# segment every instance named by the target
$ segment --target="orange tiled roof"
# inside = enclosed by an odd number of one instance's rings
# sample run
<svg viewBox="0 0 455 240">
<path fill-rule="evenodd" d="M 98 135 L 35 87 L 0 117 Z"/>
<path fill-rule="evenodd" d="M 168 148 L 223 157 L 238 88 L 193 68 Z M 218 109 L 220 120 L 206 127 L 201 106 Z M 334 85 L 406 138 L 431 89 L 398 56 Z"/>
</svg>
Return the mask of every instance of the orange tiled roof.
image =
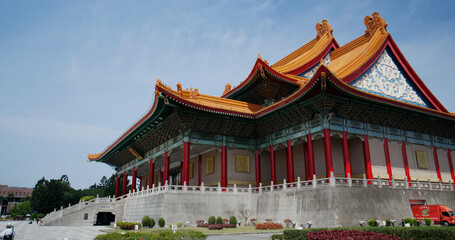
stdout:
<svg viewBox="0 0 455 240">
<path fill-rule="evenodd" d="M 331 34 L 327 33 L 322 36 L 311 41 L 307 44 L 297 50 L 272 66 L 273 69 L 277 71 L 282 73 L 286 73 L 296 69 L 302 66 L 318 57 L 330 44 L 334 38 Z"/>
</svg>

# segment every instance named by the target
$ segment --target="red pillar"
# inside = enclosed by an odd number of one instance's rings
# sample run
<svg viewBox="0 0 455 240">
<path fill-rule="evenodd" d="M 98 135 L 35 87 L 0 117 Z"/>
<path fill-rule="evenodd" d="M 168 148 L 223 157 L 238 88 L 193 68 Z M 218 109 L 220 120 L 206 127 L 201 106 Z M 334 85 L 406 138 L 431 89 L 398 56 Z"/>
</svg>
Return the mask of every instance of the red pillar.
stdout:
<svg viewBox="0 0 455 240">
<path fill-rule="evenodd" d="M 123 184 L 122 195 L 125 195 L 127 191 L 127 172 L 125 171 L 123 175 L 124 175 L 123 178 Z"/>
<path fill-rule="evenodd" d="M 442 181 L 442 179 L 440 169 L 438 157 L 437 150 L 436 146 L 433 146 L 433 152 L 434 158 L 437 174 L 438 179 L 439 179 L 441 183 Z"/>
<path fill-rule="evenodd" d="M 221 187 L 227 187 L 227 148 L 226 146 L 222 146 L 221 157 Z"/>
<path fill-rule="evenodd" d="M 151 160 L 150 158 L 149 163 L 148 183 L 149 188 L 152 188 L 153 184 L 154 172 L 154 164 L 152 158 Z"/>
<path fill-rule="evenodd" d="M 325 154 L 326 172 L 326 177 L 330 177 L 330 176 L 333 171 L 333 166 L 332 151 L 331 146 L 330 129 L 325 129 L 323 130 L 324 136 L 324 144 Z"/>
<path fill-rule="evenodd" d="M 170 164 L 168 152 L 165 152 L 164 161 L 163 179 L 162 181 L 164 181 L 161 183 L 165 184 L 169 179 L 169 168 Z M 169 181 L 168 184 L 170 184 Z"/>
<path fill-rule="evenodd" d="M 202 185 L 201 184 L 201 172 L 202 166 L 201 168 L 202 162 L 202 156 L 200 155 L 198 155 L 198 186 Z"/>
<path fill-rule="evenodd" d="M 260 155 L 258 150 L 256 150 L 255 153 L 255 162 L 256 178 L 256 187 L 260 187 L 259 186 L 261 182 L 261 176 L 260 159 Z"/>
<path fill-rule="evenodd" d="M 287 180 L 290 184 L 291 183 L 295 181 L 294 174 L 294 165 L 293 156 L 292 145 L 290 140 L 287 140 L 286 160 L 287 164 Z"/>
<path fill-rule="evenodd" d="M 305 180 L 310 180 L 309 168 L 308 153 L 308 148 L 307 143 L 305 143 L 303 144 L 304 158 L 305 174 Z"/>
<path fill-rule="evenodd" d="M 311 134 L 307 134 L 307 139 L 308 157 L 309 175 L 309 180 L 312 180 L 315 173 L 315 167 L 314 154 L 312 138 Z"/>
<path fill-rule="evenodd" d="M 367 179 L 373 179 L 372 167 L 371 162 L 370 153 L 368 136 L 366 135 L 364 135 L 363 148 L 364 158 L 365 166 L 365 170 Z M 370 181 L 369 184 L 371 183 Z"/>
<path fill-rule="evenodd" d="M 137 168 L 133 167 L 132 174 L 132 184 L 131 191 L 133 194 L 134 190 L 136 190 L 136 169 Z"/>
<path fill-rule="evenodd" d="M 384 148 L 385 158 L 387 170 L 387 172 L 389 176 L 389 181 L 393 180 L 392 179 L 392 171 L 390 157 L 389 149 L 388 140 L 386 137 L 384 140 L 384 145 L 383 143 Z"/>
<path fill-rule="evenodd" d="M 179 184 L 182 185 L 183 185 L 183 180 L 184 182 L 183 177 L 183 161 L 181 161 L 180 164 L 180 180 Z"/>
<path fill-rule="evenodd" d="M 275 185 L 276 183 L 276 179 L 275 158 L 274 148 L 271 144 L 270 147 L 270 160 L 271 176 L 271 182 L 272 180 Z"/>
<path fill-rule="evenodd" d="M 119 176 L 117 173 L 116 178 L 115 193 L 115 197 L 116 199 L 119 195 Z"/>
<path fill-rule="evenodd" d="M 189 174 L 190 156 L 190 143 L 188 142 L 184 142 L 184 146 L 183 161 L 183 184 L 189 185 Z"/>
<path fill-rule="evenodd" d="M 348 173 L 352 178 L 351 165 L 350 157 L 349 146 L 348 137 L 347 132 L 343 132 L 342 143 L 343 158 L 344 162 L 344 166 L 345 178 L 349 177 L 348 176 Z"/>
<path fill-rule="evenodd" d="M 407 181 L 410 182 L 411 180 L 409 168 L 407 154 L 406 147 L 406 143 L 403 141 L 401 142 L 402 146 L 402 151 L 403 161 L 405 170 L 406 178 L 407 176 Z"/>
<path fill-rule="evenodd" d="M 450 170 L 453 183 L 455 183 L 455 177 L 453 165 L 451 153 L 450 147 L 449 149 L 448 147 L 447 152 L 448 158 Z"/>
</svg>

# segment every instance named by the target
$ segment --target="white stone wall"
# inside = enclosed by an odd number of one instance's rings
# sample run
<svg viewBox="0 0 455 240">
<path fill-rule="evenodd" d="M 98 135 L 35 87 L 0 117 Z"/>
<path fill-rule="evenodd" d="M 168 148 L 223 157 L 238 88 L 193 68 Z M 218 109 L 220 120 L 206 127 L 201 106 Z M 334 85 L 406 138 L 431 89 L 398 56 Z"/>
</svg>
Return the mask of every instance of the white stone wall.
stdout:
<svg viewBox="0 0 455 240">
<path fill-rule="evenodd" d="M 385 155 L 383 141 L 382 139 L 374 138 L 370 138 L 369 140 L 370 154 L 372 169 L 374 179 L 375 178 L 379 177 L 384 179 L 388 179 L 389 177 L 387 172 L 387 168 L 385 160 Z"/>
</svg>

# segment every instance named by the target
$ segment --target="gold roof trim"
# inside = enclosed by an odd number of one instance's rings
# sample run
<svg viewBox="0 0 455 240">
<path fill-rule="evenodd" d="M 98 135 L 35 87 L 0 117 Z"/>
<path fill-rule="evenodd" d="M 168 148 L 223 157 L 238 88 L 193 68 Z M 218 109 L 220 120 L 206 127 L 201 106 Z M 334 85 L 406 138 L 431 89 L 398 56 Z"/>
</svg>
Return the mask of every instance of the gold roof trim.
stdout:
<svg viewBox="0 0 455 240">
<path fill-rule="evenodd" d="M 88 154 L 88 159 L 90 160 L 94 160 L 99 158 L 102 154 L 103 153 L 98 153 L 94 154 Z"/>
<path fill-rule="evenodd" d="M 280 66 L 277 66 L 273 65 L 272 68 L 277 71 L 283 73 L 288 72 L 300 67 L 318 56 L 329 45 L 333 38 L 334 37 L 330 34 L 326 33 L 318 39 L 317 40 L 313 47 L 287 63 Z"/>
<path fill-rule="evenodd" d="M 363 37 L 353 40 L 357 42 L 349 47 L 349 51 L 343 50 L 341 47 L 339 50 L 345 53 L 342 55 L 335 55 L 338 57 L 332 59 L 332 61 L 328 64 L 328 68 L 341 79 L 347 76 L 360 67 L 374 55 L 379 49 L 387 38 L 389 34 L 381 32 L 379 28 L 370 40 L 365 42 Z M 337 50 L 332 53 L 332 57 L 336 52 Z"/>
<path fill-rule="evenodd" d="M 197 89 L 193 90 L 182 90 L 181 83 L 177 84 L 177 91 L 172 90 L 171 88 L 165 85 L 161 81 L 157 82 L 157 86 L 165 89 L 169 92 L 189 102 L 200 105 L 210 108 L 222 109 L 223 110 L 235 111 L 240 113 L 253 114 L 263 108 L 263 106 L 255 104 L 224 98 L 207 95 L 199 93 Z"/>
</svg>

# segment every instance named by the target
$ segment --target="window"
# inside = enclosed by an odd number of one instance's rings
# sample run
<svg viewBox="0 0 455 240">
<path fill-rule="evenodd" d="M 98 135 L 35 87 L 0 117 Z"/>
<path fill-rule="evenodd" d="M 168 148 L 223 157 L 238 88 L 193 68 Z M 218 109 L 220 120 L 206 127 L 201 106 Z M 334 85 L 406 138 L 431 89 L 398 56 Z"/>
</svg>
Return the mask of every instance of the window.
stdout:
<svg viewBox="0 0 455 240">
<path fill-rule="evenodd" d="M 88 213 L 84 213 L 84 220 L 88 220 Z"/>
<path fill-rule="evenodd" d="M 447 212 L 442 212 L 442 215 L 446 217 L 450 217 L 450 214 Z"/>
</svg>

